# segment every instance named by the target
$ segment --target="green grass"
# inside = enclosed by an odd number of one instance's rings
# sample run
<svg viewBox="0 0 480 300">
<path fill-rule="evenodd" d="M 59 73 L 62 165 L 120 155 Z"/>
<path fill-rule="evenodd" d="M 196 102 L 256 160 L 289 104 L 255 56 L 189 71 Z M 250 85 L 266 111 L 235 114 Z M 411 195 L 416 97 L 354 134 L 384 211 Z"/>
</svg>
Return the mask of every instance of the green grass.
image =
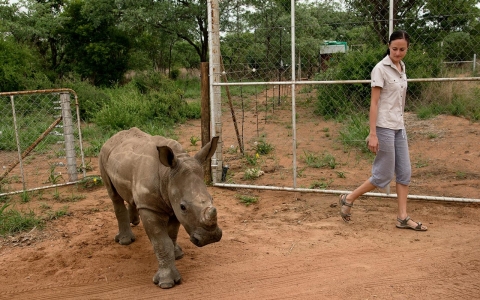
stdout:
<svg viewBox="0 0 480 300">
<path fill-rule="evenodd" d="M 251 196 L 245 195 L 238 195 L 237 197 L 241 203 L 245 204 L 247 206 L 258 202 L 258 197 Z"/>
<path fill-rule="evenodd" d="M 252 154 L 254 155 L 246 153 L 244 157 L 247 163 L 252 166 L 257 166 L 259 162 L 259 157 L 260 157 L 258 153 Z"/>
<path fill-rule="evenodd" d="M 463 116 L 472 121 L 480 121 L 480 101 L 477 100 L 480 98 L 480 89 L 477 82 L 462 82 L 460 83 L 425 83 L 421 94 L 416 102 L 412 104 L 417 115 L 421 119 L 427 119 L 442 114 L 457 116 Z"/>
<path fill-rule="evenodd" d="M 304 153 L 301 157 L 301 159 L 305 162 L 307 166 L 315 168 L 326 168 L 335 169 L 335 168 L 337 164 L 335 157 L 331 154 L 327 152 L 320 154 L 312 152 L 304 151 Z"/>
<path fill-rule="evenodd" d="M 270 153 L 274 150 L 274 147 L 270 144 L 263 140 L 259 140 L 255 146 L 256 153 L 257 153 L 261 155 L 266 155 Z"/>
<path fill-rule="evenodd" d="M 10 203 L 4 203 L 0 208 L 0 236 L 4 237 L 32 230 L 34 228 L 43 229 L 47 221 L 55 220 L 72 214 L 68 211 L 68 206 L 65 206 L 56 211 L 50 210 L 50 206 L 44 203 L 40 207 L 41 210 L 46 211 L 44 216 L 38 215 L 32 210 L 25 212 L 12 208 L 10 208 Z"/>
<path fill-rule="evenodd" d="M 7 210 L 7 207 L 9 207 L 9 203 L 4 203 L 2 207 L 0 207 L 0 236 L 6 236 L 33 229 L 35 227 L 42 227 L 44 223 L 43 219 L 39 217 L 31 210 L 25 213 L 12 209 Z"/>
<path fill-rule="evenodd" d="M 352 147 L 360 149 L 364 152 L 367 152 L 368 150 L 365 144 L 365 139 L 369 133 L 369 128 L 368 119 L 365 114 L 355 114 L 350 116 L 344 120 L 344 125 L 339 133 L 341 142 L 344 146 L 348 147 Z"/>
<path fill-rule="evenodd" d="M 310 184 L 309 188 L 312 189 L 327 189 L 329 186 L 333 181 L 334 180 L 330 180 L 330 182 L 327 182 L 323 180 L 321 181 L 315 181 L 311 184 Z"/>
</svg>

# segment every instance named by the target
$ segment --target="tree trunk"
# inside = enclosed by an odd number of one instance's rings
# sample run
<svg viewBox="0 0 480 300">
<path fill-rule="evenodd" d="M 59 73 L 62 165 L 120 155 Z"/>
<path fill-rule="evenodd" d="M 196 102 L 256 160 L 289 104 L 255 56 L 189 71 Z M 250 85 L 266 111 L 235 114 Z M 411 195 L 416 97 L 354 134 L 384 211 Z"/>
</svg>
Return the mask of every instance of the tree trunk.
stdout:
<svg viewBox="0 0 480 300">
<path fill-rule="evenodd" d="M 206 145 L 211 139 L 210 132 L 210 116 L 209 77 L 208 75 L 209 71 L 209 62 L 201 62 L 201 133 L 202 147 Z M 208 185 L 212 182 L 211 165 L 211 159 L 208 159 L 205 163 L 204 168 L 205 180 Z"/>
</svg>

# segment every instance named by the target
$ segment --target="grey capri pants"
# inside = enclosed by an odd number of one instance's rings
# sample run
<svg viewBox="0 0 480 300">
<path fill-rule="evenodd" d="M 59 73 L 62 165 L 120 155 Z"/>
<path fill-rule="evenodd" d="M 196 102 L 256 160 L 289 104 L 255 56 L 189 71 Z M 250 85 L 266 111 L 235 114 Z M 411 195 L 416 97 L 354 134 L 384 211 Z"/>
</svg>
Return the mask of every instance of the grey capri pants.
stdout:
<svg viewBox="0 0 480 300">
<path fill-rule="evenodd" d="M 380 127 L 376 127 L 376 131 L 379 144 L 379 150 L 376 155 L 372 168 L 372 175 L 369 180 L 375 186 L 381 188 L 385 188 L 393 178 L 394 174 L 396 175 L 396 182 L 403 185 L 409 185 L 411 177 L 411 166 L 409 154 L 407 137 L 405 129 L 394 130 Z"/>
</svg>

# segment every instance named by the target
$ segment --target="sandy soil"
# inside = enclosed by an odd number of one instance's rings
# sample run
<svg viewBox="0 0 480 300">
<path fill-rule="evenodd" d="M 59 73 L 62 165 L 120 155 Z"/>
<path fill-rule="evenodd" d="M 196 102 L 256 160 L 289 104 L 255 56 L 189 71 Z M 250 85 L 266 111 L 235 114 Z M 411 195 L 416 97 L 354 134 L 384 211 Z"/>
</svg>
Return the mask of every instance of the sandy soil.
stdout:
<svg viewBox="0 0 480 300">
<path fill-rule="evenodd" d="M 85 196 L 70 202 L 54 200 L 50 190 L 44 192 L 42 197 L 16 207 L 37 209 L 46 204 L 55 210 L 68 205 L 69 215 L 49 222 L 46 228 L 4 238 L 0 245 L 0 299 L 316 299 L 478 299 L 480 292 L 480 217 L 480 206 L 474 203 L 410 200 L 409 207 L 410 216 L 430 227 L 427 232 L 395 229 L 396 199 L 387 197 L 361 197 L 352 211 L 353 222 L 346 224 L 340 219 L 337 194 L 235 189 L 209 187 L 219 213 L 219 224 L 224 233 L 220 242 L 199 248 L 190 243 L 182 227 L 178 239 L 186 255 L 176 263 L 184 281 L 172 289 L 162 290 L 151 282 L 157 267 L 156 258 L 141 223 L 132 229 L 138 239 L 127 247 L 114 242 L 117 227 L 111 203 L 104 188 L 84 189 L 80 187 L 69 187 L 58 190 L 65 197 L 75 194 Z M 460 118 L 441 116 L 429 121 L 420 121 L 410 114 L 408 118 L 413 174 L 411 194 L 471 198 L 479 198 L 480 125 Z M 298 187 L 322 183 L 335 190 L 350 190 L 369 177 L 371 158 L 359 151 L 345 150 L 336 139 L 341 125 L 320 120 L 306 108 L 300 110 L 298 137 L 299 157 Z M 259 165 L 266 173 L 256 180 L 243 180 L 246 165 L 238 151 L 225 152 L 225 160 L 229 165 L 228 182 L 263 185 L 292 186 L 292 171 L 291 128 L 285 125 L 292 112 L 284 107 L 268 114 L 248 112 L 243 116 L 246 150 L 251 152 L 256 136 L 267 133 L 266 137 L 275 147 L 273 154 L 262 157 Z M 307 150 L 316 153 L 327 151 L 336 158 L 336 168 L 307 168 L 301 157 Z M 190 121 L 178 128 L 179 140 L 190 153 L 196 152 L 201 146 L 191 144 L 191 137 L 200 136 L 199 121 Z M 225 112 L 224 148 L 237 144 L 229 114 Z M 257 197 L 258 201 L 248 206 L 240 201 L 241 196 Z M 89 173 L 98 175 L 98 167 Z"/>
</svg>

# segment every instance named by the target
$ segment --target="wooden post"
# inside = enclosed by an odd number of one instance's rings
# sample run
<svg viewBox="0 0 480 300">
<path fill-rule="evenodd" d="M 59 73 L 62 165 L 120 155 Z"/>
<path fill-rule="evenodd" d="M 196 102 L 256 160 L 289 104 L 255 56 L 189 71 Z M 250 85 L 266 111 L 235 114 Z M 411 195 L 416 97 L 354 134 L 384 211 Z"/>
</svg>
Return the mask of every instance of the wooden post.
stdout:
<svg viewBox="0 0 480 300">
<path fill-rule="evenodd" d="M 211 137 L 210 130 L 210 100 L 209 93 L 210 95 L 209 86 L 209 62 L 202 62 L 201 65 L 201 135 L 202 147 L 206 145 L 210 141 Z M 209 185 L 212 181 L 211 170 L 211 159 L 208 159 L 204 165 L 204 179 Z"/>
</svg>

